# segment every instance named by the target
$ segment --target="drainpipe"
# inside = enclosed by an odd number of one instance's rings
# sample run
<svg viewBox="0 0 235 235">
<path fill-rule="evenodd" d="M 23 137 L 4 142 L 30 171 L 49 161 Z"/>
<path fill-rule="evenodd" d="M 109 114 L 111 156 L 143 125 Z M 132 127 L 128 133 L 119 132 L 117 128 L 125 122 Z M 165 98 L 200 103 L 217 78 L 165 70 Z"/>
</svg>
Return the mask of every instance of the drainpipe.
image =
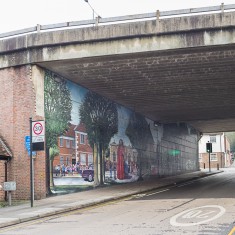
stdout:
<svg viewBox="0 0 235 235">
<path fill-rule="evenodd" d="M 223 157 L 222 144 L 222 134 L 220 134 L 220 145 L 221 159 L 221 169 L 223 166 L 222 165 Z"/>
<path fill-rule="evenodd" d="M 225 163 L 225 167 L 227 167 L 227 147 L 225 135 L 224 136 L 224 149 Z"/>
</svg>

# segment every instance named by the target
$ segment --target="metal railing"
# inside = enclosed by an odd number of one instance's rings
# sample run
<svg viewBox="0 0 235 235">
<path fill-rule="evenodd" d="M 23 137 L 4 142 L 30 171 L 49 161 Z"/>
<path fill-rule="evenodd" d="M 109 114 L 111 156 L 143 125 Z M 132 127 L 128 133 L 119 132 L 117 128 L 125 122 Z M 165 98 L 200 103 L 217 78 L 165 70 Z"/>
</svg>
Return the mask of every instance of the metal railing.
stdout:
<svg viewBox="0 0 235 235">
<path fill-rule="evenodd" d="M 125 21 L 126 22 L 150 19 L 150 18 L 159 20 L 161 18 L 168 17 L 172 17 L 182 15 L 186 15 L 202 13 L 219 12 L 223 13 L 225 11 L 231 10 L 235 9 L 235 4 L 226 5 L 222 4 L 218 6 L 205 7 L 199 8 L 193 8 L 177 10 L 167 11 L 161 11 L 157 10 L 156 12 L 139 14 L 123 16 L 104 18 L 97 17 L 94 19 L 90 20 L 76 21 L 68 22 L 53 24 L 41 25 L 39 24 L 36 26 L 19 30 L 3 33 L 0 34 L 0 39 L 10 37 L 17 36 L 30 33 L 40 33 L 41 31 L 52 30 L 62 29 L 76 27 L 76 28 L 88 26 L 97 26 L 100 24 L 105 25 L 103 24 L 117 23 Z"/>
</svg>

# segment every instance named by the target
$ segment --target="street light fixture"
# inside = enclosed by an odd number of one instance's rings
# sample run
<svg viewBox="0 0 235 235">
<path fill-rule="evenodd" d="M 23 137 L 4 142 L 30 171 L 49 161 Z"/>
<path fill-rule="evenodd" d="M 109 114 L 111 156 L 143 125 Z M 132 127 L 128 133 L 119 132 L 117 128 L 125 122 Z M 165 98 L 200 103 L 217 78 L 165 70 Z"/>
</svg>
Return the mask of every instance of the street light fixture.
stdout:
<svg viewBox="0 0 235 235">
<path fill-rule="evenodd" d="M 89 7 L 92 9 L 93 15 L 93 21 L 95 18 L 95 13 L 99 19 L 100 18 L 101 18 L 99 15 L 94 9 L 91 5 L 88 0 L 83 0 L 87 3 L 88 3 Z"/>
</svg>

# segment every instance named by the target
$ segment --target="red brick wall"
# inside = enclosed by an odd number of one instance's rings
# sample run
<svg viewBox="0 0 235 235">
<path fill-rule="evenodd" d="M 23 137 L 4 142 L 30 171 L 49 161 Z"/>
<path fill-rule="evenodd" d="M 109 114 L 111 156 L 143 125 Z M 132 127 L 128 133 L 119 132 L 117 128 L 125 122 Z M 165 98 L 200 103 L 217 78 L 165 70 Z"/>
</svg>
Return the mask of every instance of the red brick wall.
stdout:
<svg viewBox="0 0 235 235">
<path fill-rule="evenodd" d="M 210 161 L 210 167 L 213 168 L 217 168 L 218 165 L 220 169 L 221 168 L 225 167 L 225 162 L 223 153 L 217 153 L 217 161 Z M 209 155 L 208 153 L 205 153 L 201 154 L 202 158 L 200 162 L 200 168 L 204 168 L 204 164 L 205 166 L 205 168 L 209 168 Z"/>
<path fill-rule="evenodd" d="M 17 190 L 13 194 L 13 198 L 22 199 L 30 199 L 30 160 L 27 152 L 25 148 L 24 140 L 26 135 L 29 135 L 29 118 L 31 117 L 35 120 L 43 117 L 35 117 L 35 97 L 33 85 L 31 77 L 31 66 L 21 66 L 21 67 L 2 69 L 0 71 L 0 78 L 1 82 L 0 91 L 0 108 L 1 112 L 0 119 L 0 133 L 6 141 L 13 154 L 13 159 L 8 164 L 8 181 L 16 181 Z M 43 198 L 46 196 L 45 175 L 45 152 L 38 152 L 35 162 L 35 199 Z M 2 192 L 0 195 L 0 200 L 4 197 Z M 2 178 L 0 178 L 0 184 L 2 184 Z M 2 162 L 0 168 L 2 173 Z"/>
<path fill-rule="evenodd" d="M 1 186 L 3 181 L 4 183 L 5 179 L 5 171 L 4 162 L 2 161 L 0 161 L 0 184 Z M 4 195 L 5 195 L 3 190 L 0 190 L 0 199 L 1 201 L 4 197 Z"/>
</svg>

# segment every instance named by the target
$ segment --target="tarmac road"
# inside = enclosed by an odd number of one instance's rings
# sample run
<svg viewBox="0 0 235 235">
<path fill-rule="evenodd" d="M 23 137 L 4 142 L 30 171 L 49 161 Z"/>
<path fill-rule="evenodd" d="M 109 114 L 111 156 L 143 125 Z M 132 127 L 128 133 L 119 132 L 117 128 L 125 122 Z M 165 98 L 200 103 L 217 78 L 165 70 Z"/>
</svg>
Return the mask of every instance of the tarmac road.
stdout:
<svg viewBox="0 0 235 235">
<path fill-rule="evenodd" d="M 162 235 L 178 235 L 187 234 L 191 235 L 195 234 L 200 235 L 214 234 L 229 235 L 233 234 L 235 218 L 235 168 L 225 169 L 225 172 L 175 185 L 173 185 L 146 193 L 140 193 L 118 201 L 112 201 L 105 204 L 81 209 L 52 217 L 38 220 L 18 225 L 7 230 L 2 230 L 0 234 L 7 235 L 39 234 L 48 235 L 52 233 L 56 235 L 73 234 L 106 235 L 117 234 Z"/>
</svg>

